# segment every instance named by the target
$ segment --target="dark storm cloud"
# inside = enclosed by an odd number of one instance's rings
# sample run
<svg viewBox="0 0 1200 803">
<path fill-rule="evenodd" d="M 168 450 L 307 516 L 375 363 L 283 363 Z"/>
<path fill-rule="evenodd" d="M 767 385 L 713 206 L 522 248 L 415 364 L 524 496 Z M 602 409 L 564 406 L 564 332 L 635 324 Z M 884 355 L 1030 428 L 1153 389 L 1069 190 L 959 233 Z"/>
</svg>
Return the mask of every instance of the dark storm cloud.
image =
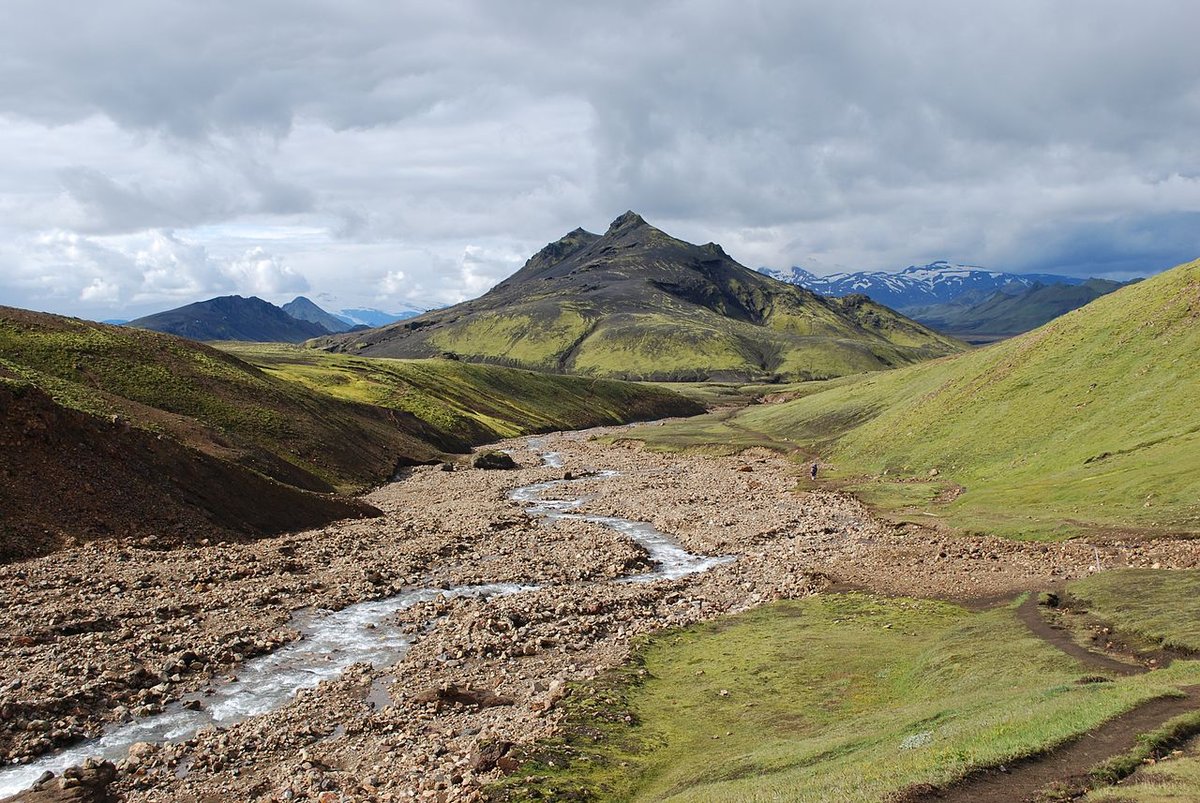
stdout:
<svg viewBox="0 0 1200 803">
<path fill-rule="evenodd" d="M 896 267 L 939 257 L 1009 268 L 1093 273 L 1150 270 L 1200 254 L 1192 222 L 1200 210 L 1200 61 L 1193 56 L 1198 13 L 1189 2 L 864 2 L 612 2 L 603 4 L 448 2 L 58 2 L 10 0 L 0 32 L 0 174 L 1 294 L 31 299 L 39 265 L 53 264 L 66 298 L 128 304 L 133 286 L 156 287 L 162 265 L 147 284 L 136 257 L 152 242 L 203 245 L 211 268 L 189 273 L 200 293 L 249 273 L 236 267 L 256 247 L 295 277 L 266 285 L 337 290 L 355 303 L 418 296 L 430 303 L 455 300 L 504 276 L 541 244 L 581 224 L 594 230 L 628 207 L 686 239 L 720 241 L 745 264 Z M 79 238 L 130 259 L 91 259 L 72 280 L 69 255 L 90 253 Z M 69 249 L 45 252 L 63 233 L 77 238 Z"/>
</svg>

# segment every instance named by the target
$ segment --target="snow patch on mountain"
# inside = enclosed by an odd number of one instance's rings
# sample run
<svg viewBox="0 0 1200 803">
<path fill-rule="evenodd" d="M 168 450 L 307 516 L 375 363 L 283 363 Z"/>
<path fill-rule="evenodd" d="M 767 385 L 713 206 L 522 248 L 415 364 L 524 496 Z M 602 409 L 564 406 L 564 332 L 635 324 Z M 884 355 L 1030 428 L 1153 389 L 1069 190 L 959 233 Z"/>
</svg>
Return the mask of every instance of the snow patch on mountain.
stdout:
<svg viewBox="0 0 1200 803">
<path fill-rule="evenodd" d="M 788 271 L 760 268 L 760 272 L 773 278 L 807 288 L 823 295 L 839 297 L 858 293 L 866 295 L 877 302 L 901 311 L 907 308 L 949 302 L 964 293 L 974 291 L 995 292 L 1011 286 L 1031 287 L 1037 284 L 1082 284 L 1085 279 L 1047 274 L 1023 274 L 992 270 L 979 266 L 937 261 L 924 265 L 907 267 L 898 271 L 874 271 L 842 272 L 819 276 L 796 265 Z"/>
</svg>

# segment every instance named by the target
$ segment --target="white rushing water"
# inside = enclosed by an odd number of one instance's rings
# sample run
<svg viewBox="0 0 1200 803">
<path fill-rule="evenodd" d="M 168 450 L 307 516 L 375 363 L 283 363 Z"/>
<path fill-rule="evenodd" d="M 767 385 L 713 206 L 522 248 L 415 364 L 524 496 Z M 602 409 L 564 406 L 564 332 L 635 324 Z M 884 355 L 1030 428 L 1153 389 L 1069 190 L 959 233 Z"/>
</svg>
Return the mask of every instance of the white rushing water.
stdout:
<svg viewBox="0 0 1200 803">
<path fill-rule="evenodd" d="M 25 790 L 45 772 L 58 773 L 93 756 L 119 761 L 138 742 L 167 742 L 189 738 L 204 726 L 227 726 L 284 706 L 301 690 L 316 687 L 320 682 L 338 677 L 354 663 L 388 666 L 402 659 L 413 639 L 390 621 L 395 612 L 438 597 L 490 597 L 536 590 L 538 586 L 509 583 L 411 590 L 386 599 L 356 604 L 338 611 L 299 612 L 291 624 L 302 632 L 303 638 L 269 654 L 248 661 L 239 669 L 238 680 L 217 684 L 211 694 L 190 694 L 185 699 L 201 701 L 200 710 L 187 710 L 180 701 L 170 705 L 161 713 L 107 728 L 101 736 L 42 757 L 26 765 L 16 765 L 0 770 L 0 798 Z M 584 504 L 587 498 L 553 499 L 541 498 L 547 491 L 574 482 L 563 479 L 532 484 L 510 491 L 508 498 L 526 506 L 527 512 L 550 520 L 577 519 L 608 527 L 644 546 L 656 567 L 650 572 L 621 578 L 618 582 L 646 582 L 683 577 L 734 560 L 732 556 L 712 557 L 692 554 L 650 524 L 620 518 L 570 513 Z M 562 455 L 545 451 L 541 456 L 546 467 L 562 468 Z M 617 471 L 602 471 L 587 478 L 611 478 L 619 475 Z M 538 449 L 539 443 L 531 440 L 530 446 Z"/>
<path fill-rule="evenodd" d="M 116 760 L 124 758 L 134 743 L 175 741 L 190 737 L 206 725 L 227 726 L 283 706 L 301 690 L 317 686 L 322 681 L 338 677 L 354 663 L 388 666 L 403 657 L 413 638 L 389 622 L 392 615 L 419 602 L 431 600 L 440 595 L 485 597 L 513 594 L 536 589 L 534 585 L 492 584 L 441 589 L 419 589 L 381 600 L 360 603 L 338 611 L 302 612 L 291 623 L 304 634 L 302 639 L 242 665 L 236 681 L 217 684 L 211 694 L 188 694 L 185 699 L 201 701 L 201 710 L 186 710 L 181 702 L 171 703 L 162 713 L 108 727 L 100 737 L 42 757 L 29 764 L 13 766 L 0 772 L 0 797 L 11 795 L 28 787 L 47 771 L 58 773 L 93 756 Z"/>
<path fill-rule="evenodd" d="M 616 582 L 649 582 L 665 579 L 676 579 L 734 561 L 734 556 L 707 556 L 690 553 L 674 539 L 658 530 L 652 524 L 616 517 L 588 515 L 569 512 L 582 506 L 587 500 L 583 497 L 560 499 L 544 498 L 542 494 L 575 481 L 563 479 L 533 484 L 512 490 L 507 497 L 526 505 L 527 512 L 551 520 L 581 520 L 613 529 L 644 547 L 655 568 L 648 572 L 621 578 Z M 618 476 L 619 471 L 605 470 L 588 476 L 603 479 Z"/>
</svg>

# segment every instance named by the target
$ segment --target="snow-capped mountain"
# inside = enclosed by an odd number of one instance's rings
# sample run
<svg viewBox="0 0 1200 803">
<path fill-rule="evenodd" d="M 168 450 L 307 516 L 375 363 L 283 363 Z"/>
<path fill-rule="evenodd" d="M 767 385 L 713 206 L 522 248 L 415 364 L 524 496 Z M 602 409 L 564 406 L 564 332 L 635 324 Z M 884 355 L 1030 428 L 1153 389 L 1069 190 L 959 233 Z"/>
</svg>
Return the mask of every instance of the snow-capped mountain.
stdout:
<svg viewBox="0 0 1200 803">
<path fill-rule="evenodd" d="M 372 308 L 352 308 L 340 310 L 334 315 L 352 325 L 364 325 L 370 327 L 380 327 L 398 321 L 418 316 L 427 310 L 414 307 L 392 312 L 387 312 Z"/>
<path fill-rule="evenodd" d="M 872 271 L 837 273 L 825 276 L 817 276 L 800 267 L 794 267 L 788 272 L 766 268 L 758 269 L 765 275 L 810 289 L 823 295 L 840 297 L 858 293 L 866 295 L 875 301 L 902 312 L 909 308 L 945 303 L 969 291 L 989 294 L 1007 287 L 1030 287 L 1036 284 L 1055 284 L 1078 285 L 1086 279 L 1046 274 L 1021 274 L 990 270 L 981 267 L 938 261 L 922 266 L 910 266 L 898 272 Z"/>
</svg>

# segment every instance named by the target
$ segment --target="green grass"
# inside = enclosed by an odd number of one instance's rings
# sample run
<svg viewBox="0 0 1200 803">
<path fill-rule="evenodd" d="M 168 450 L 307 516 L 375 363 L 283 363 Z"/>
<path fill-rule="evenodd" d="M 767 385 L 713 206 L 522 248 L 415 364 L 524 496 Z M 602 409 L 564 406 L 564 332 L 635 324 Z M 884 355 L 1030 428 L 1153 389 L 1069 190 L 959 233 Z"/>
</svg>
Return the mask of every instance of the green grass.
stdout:
<svg viewBox="0 0 1200 803">
<path fill-rule="evenodd" d="M 1113 625 L 1119 633 L 1130 633 L 1165 647 L 1200 652 L 1200 570 L 1123 569 L 1102 572 L 1070 585 L 1071 594 L 1086 606 L 1092 616 Z"/>
<path fill-rule="evenodd" d="M 388 479 L 399 465 L 438 459 L 446 452 L 464 452 L 472 445 L 515 435 L 699 412 L 698 405 L 664 389 L 441 360 L 413 361 L 371 360 L 286 346 L 229 344 L 226 352 L 195 342 L 148 331 L 0 308 L 0 373 L 13 382 L 39 387 L 64 407 L 102 416 L 117 415 L 137 427 L 162 433 L 216 457 L 237 462 L 287 484 L 314 490 L 357 490 Z"/>
<path fill-rule="evenodd" d="M 220 346 L 273 376 L 340 398 L 407 412 L 438 428 L 474 443 L 538 432 L 580 428 L 606 423 L 620 423 L 663 415 L 697 412 L 699 408 L 663 386 L 644 386 L 612 380 L 589 379 L 445 359 L 413 360 L 353 357 L 280 344 L 231 344 Z"/>
<path fill-rule="evenodd" d="M 754 389 L 762 386 L 747 386 L 734 382 L 723 383 L 711 382 L 643 382 L 648 386 L 668 389 L 685 396 L 708 408 L 729 405 L 746 405 L 759 395 Z"/>
<path fill-rule="evenodd" d="M 477 357 L 505 360 L 522 367 L 556 371 L 559 367 L 559 357 L 565 346 L 585 336 L 591 324 L 574 305 L 563 305 L 554 319 L 516 312 L 496 312 L 479 316 L 464 322 L 461 326 L 443 329 L 431 335 L 429 342 L 434 348 L 449 352 Z"/>
<path fill-rule="evenodd" d="M 1088 669 L 1028 633 L 1010 606 L 975 614 L 947 603 L 846 594 L 773 604 L 742 615 L 652 637 L 639 646 L 638 659 L 617 677 L 575 689 L 563 738 L 542 745 L 502 790 L 510 799 L 588 797 L 603 799 L 703 801 L 744 800 L 876 801 L 913 783 L 946 784 L 975 768 L 1013 760 L 1059 743 L 1145 701 L 1200 681 L 1200 662 L 1178 662 L 1167 670 L 1102 684 L 1078 684 Z"/>
<path fill-rule="evenodd" d="M 920 501 L 920 513 L 932 513 L 954 527 L 1033 539 L 1059 538 L 1098 527 L 1200 534 L 1200 375 L 1195 356 L 1200 350 L 1200 264 L 1185 265 L 1102 298 L 1024 336 L 972 352 L 904 368 L 813 385 L 807 395 L 787 403 L 755 406 L 721 420 L 709 417 L 670 427 L 648 429 L 642 436 L 654 448 L 685 448 L 704 438 L 729 450 L 769 440 L 777 448 L 819 458 L 831 466 L 824 476 L 902 514 L 913 497 Z M 929 505 L 924 502 L 957 485 L 966 491 L 947 504 Z"/>
</svg>

